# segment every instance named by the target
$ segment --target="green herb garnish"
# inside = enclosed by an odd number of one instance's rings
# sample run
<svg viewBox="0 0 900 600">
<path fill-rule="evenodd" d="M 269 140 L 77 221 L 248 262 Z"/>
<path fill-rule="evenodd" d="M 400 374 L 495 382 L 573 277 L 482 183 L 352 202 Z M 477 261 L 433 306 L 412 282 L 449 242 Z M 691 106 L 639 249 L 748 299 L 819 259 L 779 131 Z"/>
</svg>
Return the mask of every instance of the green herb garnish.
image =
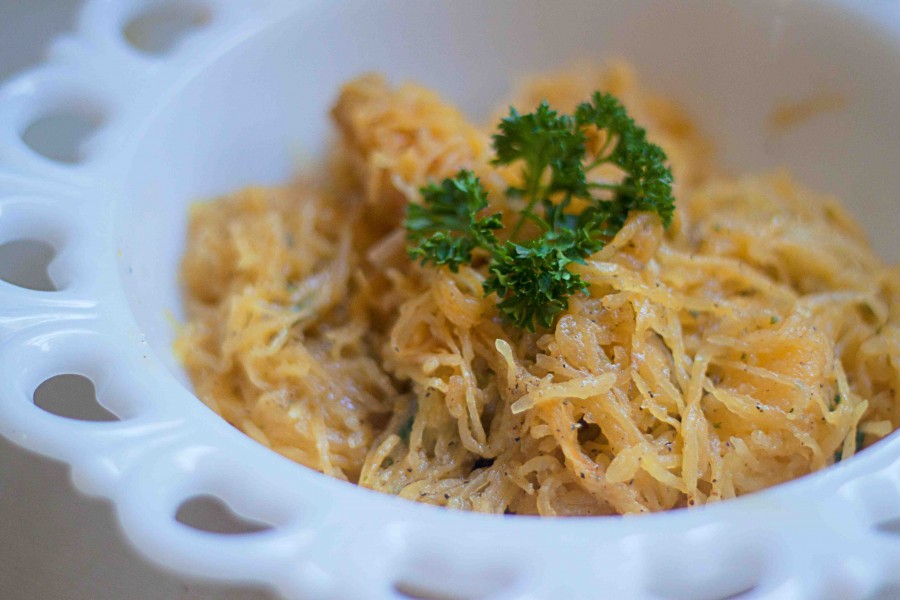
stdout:
<svg viewBox="0 0 900 600">
<path fill-rule="evenodd" d="M 621 229 L 631 211 L 656 211 L 665 226 L 670 225 L 674 210 L 671 175 L 662 149 L 646 140 L 646 131 L 637 126 L 614 95 L 598 93 L 577 108 L 574 116 L 559 114 L 543 101 L 533 113 L 521 115 L 514 109 L 501 121 L 493 138 L 496 165 L 522 163 L 522 187 L 506 189 L 508 203 L 518 206 L 518 218 L 508 233 L 500 238 L 494 233 L 504 228 L 500 214 L 482 215 L 489 203 L 484 187 L 472 171 L 462 170 L 455 177 L 421 188 L 422 204 L 410 204 L 405 222 L 409 256 L 425 265 L 446 266 L 455 272 L 464 264 L 471 264 L 477 248 L 489 255 L 487 278 L 483 285 L 484 295 L 498 294 L 501 317 L 519 327 L 534 332 L 536 325 L 548 328 L 568 305 L 568 297 L 577 292 L 588 293 L 588 285 L 567 267 L 573 263 L 584 264 L 586 258 L 598 250 Z M 603 164 L 615 165 L 624 175 L 619 182 L 590 181 L 589 173 Z M 594 128 L 605 133 L 601 149 L 588 155 L 588 135 Z M 538 232 L 529 239 L 519 239 L 526 223 L 532 223 Z M 575 199 L 580 210 L 570 210 Z"/>
<path fill-rule="evenodd" d="M 409 204 L 405 224 L 409 240 L 417 242 L 408 249 L 410 258 L 421 259 L 423 264 L 430 262 L 436 265 L 447 265 L 453 272 L 457 272 L 460 264 L 472 262 L 472 252 L 476 247 L 493 248 L 499 244 L 492 231 L 503 227 L 499 213 L 488 217 L 477 218 L 477 214 L 488 206 L 486 193 L 477 177 L 472 172 L 463 170 L 453 179 L 447 178 L 439 185 L 429 185 L 420 190 L 423 200 L 423 205 Z"/>
<path fill-rule="evenodd" d="M 398 429 L 397 434 L 403 443 L 409 446 L 411 432 L 413 427 L 414 419 L 415 415 L 413 414 L 403 423 L 402 423 Z"/>
<path fill-rule="evenodd" d="M 857 429 L 855 440 L 855 453 L 857 453 L 863 449 L 864 442 L 865 438 L 865 433 Z M 840 462 L 843 458 L 843 453 L 842 448 L 835 452 L 834 457 L 834 463 Z"/>
</svg>

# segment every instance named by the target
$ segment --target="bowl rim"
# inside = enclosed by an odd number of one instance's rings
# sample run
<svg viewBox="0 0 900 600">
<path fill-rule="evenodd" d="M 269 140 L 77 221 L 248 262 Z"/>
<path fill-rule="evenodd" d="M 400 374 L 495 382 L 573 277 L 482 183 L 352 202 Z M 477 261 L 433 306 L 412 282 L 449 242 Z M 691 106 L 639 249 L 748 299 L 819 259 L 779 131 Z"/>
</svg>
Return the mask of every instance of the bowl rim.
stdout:
<svg viewBox="0 0 900 600">
<path fill-rule="evenodd" d="M 505 598 L 593 597 L 599 584 L 614 597 L 659 597 L 667 590 L 646 586 L 646 579 L 667 565 L 690 572 L 683 580 L 709 584 L 695 563 L 744 562 L 750 576 L 744 588 L 759 596 L 819 597 L 833 584 L 862 594 L 900 580 L 900 549 L 876 527 L 900 514 L 888 505 L 900 496 L 900 432 L 832 468 L 767 490 L 719 504 L 634 517 L 547 519 L 462 513 L 413 503 L 327 478 L 266 449 L 232 427 L 185 389 L 155 358 L 133 316 L 116 269 L 116 198 L 108 193 L 110 180 L 125 159 L 108 149 L 126 147 L 150 124 L 161 103 L 219 56 L 282 19 L 315 9 L 320 1 L 262 0 L 204 0 L 214 16 L 209 25 L 164 57 L 143 56 L 125 45 L 119 31 L 140 10 L 165 0 L 87 0 L 76 32 L 54 41 L 47 61 L 0 86 L 0 238 L 18 233 L 51 239 L 58 252 L 50 274 L 65 273 L 72 283 L 55 292 L 34 292 L 0 281 L 0 379 L 9 383 L 0 390 L 0 433 L 21 446 L 70 464 L 75 485 L 86 493 L 111 500 L 128 539 L 146 558 L 173 571 L 218 581 L 264 583 L 288 597 L 404 597 L 395 585 L 428 586 L 431 579 L 447 579 L 461 594 Z M 86 105 L 94 108 L 96 97 L 111 117 L 91 143 L 88 158 L 76 165 L 59 164 L 39 156 L 20 140 L 25 127 L 35 116 L 83 92 Z M 101 398 L 124 397 L 117 423 L 90 423 L 49 415 L 32 404 L 33 392 L 42 381 L 63 371 L 92 378 Z M 239 515 L 271 524 L 268 531 L 229 536 L 195 530 L 174 520 L 179 505 L 198 494 L 219 496 Z M 882 26 L 881 13 L 849 0 L 829 0 L 828 5 Z M 900 51 L 900 19 L 881 29 Z M 255 482 L 247 486 L 236 472 Z M 841 550 L 810 552 L 815 547 Z"/>
</svg>

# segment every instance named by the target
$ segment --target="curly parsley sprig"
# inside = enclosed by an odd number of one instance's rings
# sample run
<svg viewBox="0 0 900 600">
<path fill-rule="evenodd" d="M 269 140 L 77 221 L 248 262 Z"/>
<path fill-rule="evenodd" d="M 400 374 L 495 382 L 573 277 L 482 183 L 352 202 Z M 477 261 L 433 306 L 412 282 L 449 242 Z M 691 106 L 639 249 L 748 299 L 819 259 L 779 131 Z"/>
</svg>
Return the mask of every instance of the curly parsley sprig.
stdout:
<svg viewBox="0 0 900 600">
<path fill-rule="evenodd" d="M 424 264 L 444 265 L 456 272 L 461 264 L 471 264 L 476 248 L 488 253 L 489 261 L 483 289 L 486 296 L 495 293 L 499 298 L 498 308 L 503 318 L 519 327 L 534 332 L 536 326 L 551 327 L 556 317 L 568 307 L 568 297 L 577 292 L 589 293 L 587 284 L 567 267 L 573 263 L 584 264 L 586 258 L 598 250 L 621 229 L 631 211 L 656 211 L 666 228 L 671 222 L 674 211 L 671 174 L 663 150 L 647 140 L 645 130 L 636 125 L 619 101 L 611 94 L 595 92 L 590 101 L 579 105 L 573 116 L 560 114 L 543 101 L 533 113 L 521 114 L 512 108 L 493 137 L 496 165 L 522 164 L 522 187 L 510 187 L 506 192 L 509 199 L 523 203 L 518 218 L 505 240 L 494 233 L 504 228 L 500 214 L 482 215 L 489 204 L 486 191 L 472 171 L 462 170 L 454 177 L 421 189 L 422 203 L 409 205 L 405 223 L 410 257 Z M 625 175 L 617 182 L 590 181 L 589 173 L 604 164 L 616 165 Z M 517 239 L 527 221 L 534 223 L 539 233 L 530 240 Z M 603 146 L 589 157 L 588 139 L 594 129 Z M 587 207 L 576 213 L 569 210 L 575 198 Z"/>
</svg>

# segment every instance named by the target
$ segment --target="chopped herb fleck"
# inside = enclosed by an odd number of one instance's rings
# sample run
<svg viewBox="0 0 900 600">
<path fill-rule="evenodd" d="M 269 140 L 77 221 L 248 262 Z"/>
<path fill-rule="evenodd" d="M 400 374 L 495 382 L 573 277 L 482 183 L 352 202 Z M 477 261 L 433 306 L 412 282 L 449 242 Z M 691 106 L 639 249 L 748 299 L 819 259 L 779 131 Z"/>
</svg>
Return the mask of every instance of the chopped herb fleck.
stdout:
<svg viewBox="0 0 900 600">
<path fill-rule="evenodd" d="M 865 434 L 857 428 L 855 439 L 855 452 L 857 453 L 863 449 L 864 444 Z M 843 452 L 842 448 L 835 452 L 834 457 L 834 462 L 836 463 L 841 461 Z"/>
<path fill-rule="evenodd" d="M 398 428 L 397 434 L 404 443 L 408 446 L 410 441 L 410 436 L 414 421 L 415 414 L 413 414 Z"/>
</svg>

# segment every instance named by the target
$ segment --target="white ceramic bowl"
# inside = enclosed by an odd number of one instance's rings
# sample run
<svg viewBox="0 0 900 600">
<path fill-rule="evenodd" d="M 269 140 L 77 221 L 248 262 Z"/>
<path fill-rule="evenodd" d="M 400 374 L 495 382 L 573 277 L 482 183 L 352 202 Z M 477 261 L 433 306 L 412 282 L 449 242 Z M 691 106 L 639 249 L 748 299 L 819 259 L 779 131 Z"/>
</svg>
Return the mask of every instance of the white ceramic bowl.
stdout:
<svg viewBox="0 0 900 600">
<path fill-rule="evenodd" d="M 498 0 L 491 2 L 196 0 L 172 10 L 201 24 L 164 55 L 138 51 L 122 33 L 129 22 L 161 2 L 89 0 L 76 33 L 55 43 L 46 64 L 9 82 L 0 91 L 0 243 L 26 238 L 46 241 L 57 251 L 49 271 L 59 291 L 41 292 L 0 284 L 0 432 L 20 445 L 68 462 L 80 490 L 111 499 L 129 540 L 148 558 L 178 572 L 220 580 L 261 582 L 292 598 L 720 598 L 747 591 L 747 597 L 860 598 L 900 581 L 900 540 L 884 525 L 900 517 L 900 438 L 896 435 L 832 469 L 771 490 L 709 507 L 640 517 L 556 520 L 467 514 L 418 505 L 331 480 L 281 458 L 228 426 L 195 398 L 170 350 L 173 332 L 168 315 L 181 315 L 177 274 L 189 203 L 252 183 L 279 183 L 322 149 L 329 132 L 327 110 L 341 81 L 370 69 L 433 86 L 475 117 L 484 117 L 518 75 L 580 59 L 627 56 L 645 80 L 685 104 L 715 139 L 727 164 L 738 172 L 785 165 L 811 186 L 841 196 L 865 225 L 885 259 L 900 259 L 896 166 L 900 149 L 900 11 L 896 3 L 765 1 L 739 3 Z M 117 422 L 86 422 L 49 414 L 31 402 L 38 384 L 59 373 L 79 373 L 94 381 L 99 401 L 119 417 Z M 102 123 L 73 164 L 49 160 L 21 140 L 30 123 L 60 112 L 74 112 Z M 218 496 L 239 514 L 272 525 L 266 532 L 228 535 L 200 531 L 174 519 L 184 501 L 204 494 Z M 818 94 L 839 95 L 847 105 L 776 136 L 765 126 L 772 107 Z"/>
</svg>

